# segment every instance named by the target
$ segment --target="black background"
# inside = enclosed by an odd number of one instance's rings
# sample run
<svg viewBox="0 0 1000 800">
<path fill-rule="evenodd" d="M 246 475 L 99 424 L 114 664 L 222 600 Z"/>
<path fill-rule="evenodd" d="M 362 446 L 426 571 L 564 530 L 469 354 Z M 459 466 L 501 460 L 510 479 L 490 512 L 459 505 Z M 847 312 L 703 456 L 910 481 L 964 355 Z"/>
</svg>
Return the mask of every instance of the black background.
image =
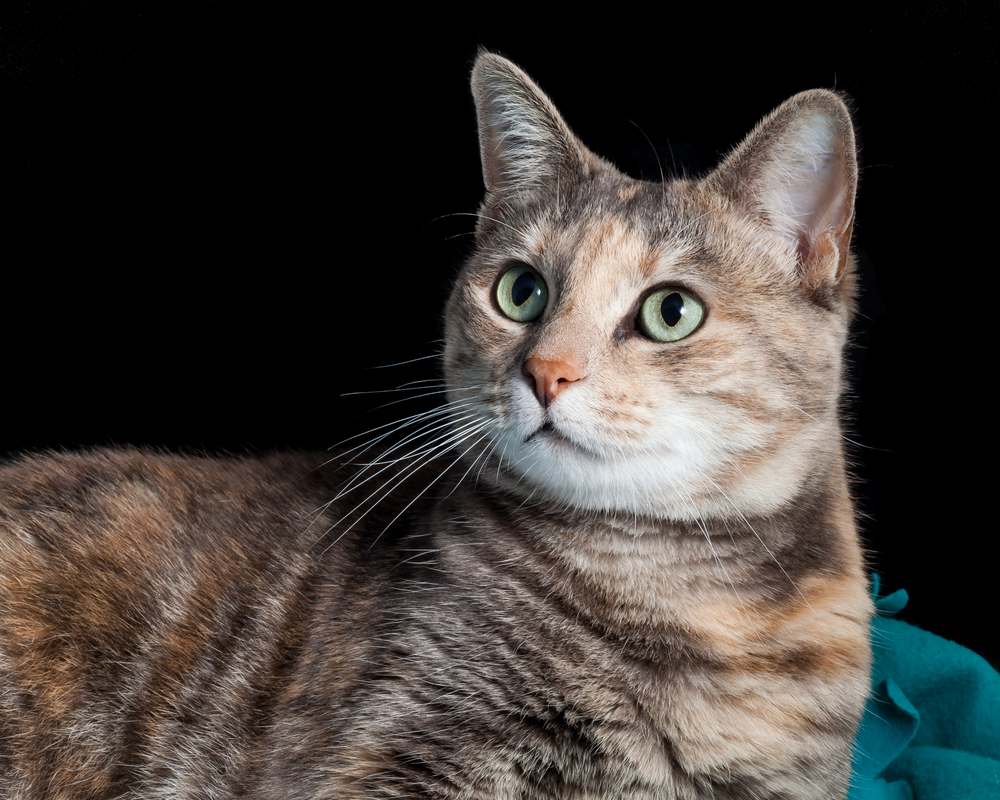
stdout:
<svg viewBox="0 0 1000 800">
<path fill-rule="evenodd" d="M 787 17 L 604 9 L 546 23 L 509 7 L 493 9 L 491 23 L 477 27 L 457 11 L 435 18 L 381 7 L 367 18 L 357 9 L 305 16 L 275 6 L 269 15 L 212 6 L 175 14 L 83 4 L 54 12 L 33 4 L 4 11 L 0 37 L 2 92 L 2 375 L 0 453 L 124 443 L 177 449 L 240 452 L 286 447 L 321 448 L 384 419 L 370 409 L 380 401 L 339 396 L 435 374 L 431 360 L 395 371 L 372 366 L 435 353 L 449 280 L 469 247 L 473 218 L 446 214 L 475 211 L 482 188 L 468 73 L 479 44 L 510 56 L 536 77 L 588 145 L 634 175 L 705 171 L 769 109 L 797 90 L 834 86 L 853 97 L 863 165 L 855 239 L 864 288 L 850 365 L 855 397 L 849 435 L 866 542 L 887 588 L 906 587 L 912 596 L 907 618 L 1000 660 L 995 620 L 992 509 L 995 483 L 991 276 L 997 265 L 996 190 L 997 6 L 954 3 L 878 13 L 836 5 L 810 18 L 799 10 Z"/>
</svg>

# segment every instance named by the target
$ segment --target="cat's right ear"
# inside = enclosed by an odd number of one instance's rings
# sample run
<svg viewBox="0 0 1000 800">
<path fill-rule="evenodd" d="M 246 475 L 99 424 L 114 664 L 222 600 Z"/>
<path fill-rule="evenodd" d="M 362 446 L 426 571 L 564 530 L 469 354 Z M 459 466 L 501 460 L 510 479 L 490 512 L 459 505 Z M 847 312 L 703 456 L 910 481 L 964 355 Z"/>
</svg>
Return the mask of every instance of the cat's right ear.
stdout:
<svg viewBox="0 0 1000 800">
<path fill-rule="evenodd" d="M 510 61 L 496 54 L 480 51 L 472 71 L 471 86 L 477 112 L 481 158 L 486 189 L 491 194 L 509 200 L 529 194 L 546 185 L 554 185 L 561 175 L 587 175 L 599 162 L 573 134 L 551 101 L 523 70 Z"/>
</svg>

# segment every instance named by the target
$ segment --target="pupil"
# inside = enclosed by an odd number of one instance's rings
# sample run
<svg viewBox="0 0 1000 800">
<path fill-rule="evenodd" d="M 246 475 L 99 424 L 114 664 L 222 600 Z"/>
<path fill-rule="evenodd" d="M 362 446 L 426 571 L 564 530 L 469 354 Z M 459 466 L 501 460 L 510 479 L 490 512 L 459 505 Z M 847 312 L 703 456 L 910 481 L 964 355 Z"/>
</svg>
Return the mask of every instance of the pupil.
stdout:
<svg viewBox="0 0 1000 800">
<path fill-rule="evenodd" d="M 669 294 L 662 302 L 661 307 L 661 314 L 663 319 L 667 325 L 672 327 L 676 325 L 683 315 L 684 304 L 683 297 L 677 292 Z"/>
<path fill-rule="evenodd" d="M 521 306 L 536 292 L 536 279 L 532 272 L 525 272 L 516 279 L 511 289 L 511 298 L 516 306 Z"/>
</svg>

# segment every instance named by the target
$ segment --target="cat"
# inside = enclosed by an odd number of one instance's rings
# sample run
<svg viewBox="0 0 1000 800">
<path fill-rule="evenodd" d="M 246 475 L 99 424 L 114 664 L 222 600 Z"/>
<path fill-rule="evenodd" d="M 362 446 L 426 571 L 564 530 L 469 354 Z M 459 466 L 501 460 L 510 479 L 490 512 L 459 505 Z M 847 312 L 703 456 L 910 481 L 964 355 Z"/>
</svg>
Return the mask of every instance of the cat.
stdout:
<svg viewBox="0 0 1000 800">
<path fill-rule="evenodd" d="M 529 75 L 503 57 L 483 51 L 471 72 L 486 193 L 477 218 L 474 247 L 447 300 L 443 357 L 446 405 L 353 441 L 354 467 L 307 454 L 222 458 L 169 455 L 131 449 L 22 456 L 0 467 L 0 796 L 13 799 L 314 798 L 757 800 L 843 798 L 848 790 L 854 733 L 868 692 L 870 602 L 845 466 L 839 410 L 856 279 L 850 247 L 858 171 L 852 119 L 842 97 L 828 90 L 805 91 L 780 104 L 711 172 L 703 178 L 650 182 L 631 179 L 585 147 Z"/>
</svg>

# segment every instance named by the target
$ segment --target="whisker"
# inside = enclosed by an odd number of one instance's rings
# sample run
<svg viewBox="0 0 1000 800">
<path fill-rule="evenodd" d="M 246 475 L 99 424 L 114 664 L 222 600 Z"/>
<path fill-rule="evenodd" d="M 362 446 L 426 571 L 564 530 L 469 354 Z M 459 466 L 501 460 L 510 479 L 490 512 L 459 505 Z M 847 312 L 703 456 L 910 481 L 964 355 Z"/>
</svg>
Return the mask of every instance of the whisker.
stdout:
<svg viewBox="0 0 1000 800">
<path fill-rule="evenodd" d="M 438 383 L 430 385 L 410 386 L 402 386 L 388 389 L 370 390 L 354 391 L 341 393 L 340 397 L 346 397 L 364 395 L 368 395 L 418 391 L 434 387 L 447 387 L 446 382 L 440 381 Z"/>
<path fill-rule="evenodd" d="M 457 400 L 436 408 L 421 412 L 380 425 L 350 436 L 336 442 L 328 447 L 327 450 L 332 450 L 340 445 L 365 435 L 388 427 L 397 423 L 418 418 L 425 415 L 439 411 L 447 406 L 461 401 Z"/>
<path fill-rule="evenodd" d="M 774 562 L 793 588 L 806 603 L 810 605 L 808 600 L 795 583 L 777 558 L 743 513 L 736 505 L 725 491 L 713 479 L 706 477 L 715 487 L 741 520 L 754 535 L 760 543 L 769 557 Z"/>
<path fill-rule="evenodd" d="M 335 458 L 343 458 L 359 449 L 375 443 L 405 428 L 422 423 L 435 417 L 461 410 L 475 402 L 473 398 L 465 398 L 449 402 L 426 411 L 404 418 L 401 424 L 389 430 L 338 454 Z M 371 429 L 368 433 L 387 427 L 386 425 Z"/>
<path fill-rule="evenodd" d="M 424 494 L 439 480 L 463 457 L 481 441 L 490 434 L 487 432 L 461 453 L 420 492 L 403 507 L 389 522 L 376 537 L 369 547 L 369 551 L 374 546 L 393 523 L 397 520 Z"/>
<path fill-rule="evenodd" d="M 504 458 L 506 454 L 510 441 L 509 437 L 506 438 L 504 446 L 499 459 L 497 467 L 496 480 L 499 481 L 500 477 L 500 473 Z"/>
<path fill-rule="evenodd" d="M 411 467 L 405 467 L 384 483 L 367 497 L 329 526 L 325 532 L 324 536 L 331 531 L 342 521 L 349 517 L 390 483 L 394 484 L 349 525 L 323 552 L 327 550 L 338 542 L 375 508 L 383 502 L 394 490 L 427 464 L 439 455 L 473 436 L 480 430 L 491 423 L 487 420 L 483 420 L 476 428 L 458 435 L 452 439 L 445 442 L 429 456 L 418 464 Z M 407 507 L 408 508 L 418 498 L 414 498 Z M 403 477 L 395 480 L 405 472 Z"/>
<path fill-rule="evenodd" d="M 484 426 L 487 422 L 478 420 L 463 427 L 460 432 L 449 432 L 431 453 L 422 461 L 415 465 L 409 466 L 404 466 L 391 477 L 351 509 L 345 513 L 329 527 L 332 528 L 348 517 L 401 475 L 407 473 L 406 477 L 399 481 L 400 484 L 410 475 L 441 452 L 445 452 L 449 447 L 457 441 L 461 441 L 465 436 L 474 434 L 479 428 L 474 426 Z M 395 489 L 396 483 L 390 490 Z M 343 491 L 339 496 L 343 497 Z"/>
<path fill-rule="evenodd" d="M 499 444 L 501 439 L 501 435 L 499 431 L 493 438 L 489 444 L 490 449 L 486 453 L 478 472 L 475 480 L 474 485 L 478 486 L 480 478 L 489 458 Z"/>
<path fill-rule="evenodd" d="M 427 379 L 423 379 L 411 381 L 401 384 L 400 383 L 400 387 L 405 387 L 417 384 L 427 384 L 432 383 L 436 381 L 440 381 L 440 378 L 429 378 Z"/>
<path fill-rule="evenodd" d="M 363 480 L 357 481 L 367 471 L 367 467 L 359 472 L 349 480 L 347 484 L 336 496 L 333 500 L 338 500 L 354 489 L 382 473 L 396 462 L 390 462 L 384 467 Z M 415 456 L 420 457 L 433 445 L 459 432 L 478 421 L 481 417 L 475 417 L 472 423 L 465 423 L 456 429 L 451 429 L 431 440 L 420 445 L 417 449 L 424 451 Z M 385 455 L 407 443 L 404 441 L 385 451 L 380 455 Z M 442 425 L 438 425 L 434 430 L 455 424 L 453 420 L 449 420 Z"/>
<path fill-rule="evenodd" d="M 881 452 L 891 452 L 889 449 L 882 448 L 863 444 L 850 438 L 838 430 L 838 435 L 845 441 L 852 445 L 863 449 Z M 809 413 L 794 403 L 788 402 L 790 407 L 799 412 L 812 421 L 818 421 L 817 417 Z"/>
<path fill-rule="evenodd" d="M 461 429 L 468 424 L 466 420 L 480 419 L 479 415 L 474 412 L 470 412 L 441 423 L 440 418 L 434 422 L 438 423 L 429 430 L 425 430 L 419 433 L 415 432 L 402 441 L 384 450 L 372 462 L 350 462 L 366 468 L 359 471 L 355 477 L 359 477 L 366 472 L 368 467 L 379 466 L 383 464 L 393 464 L 419 457 L 433 447 L 434 443 Z M 389 459 L 383 458 L 403 446 L 424 438 L 441 429 L 447 427 L 452 428 L 432 439 L 419 443 L 405 455 Z"/>
<path fill-rule="evenodd" d="M 435 221 L 456 216 L 469 216 L 494 222 L 505 227 L 522 236 L 527 235 L 524 231 L 501 220 L 476 212 L 454 212 L 454 213 L 442 215 L 433 219 Z"/>
<path fill-rule="evenodd" d="M 370 369 L 384 369 L 396 367 L 431 359 L 440 358 L 443 353 L 435 353 L 435 354 L 423 356 L 396 362 L 371 367 Z"/>
<path fill-rule="evenodd" d="M 483 450 L 472 462 L 465 472 L 459 479 L 451 490 L 445 497 L 451 497 L 459 487 L 471 470 L 474 469 L 477 464 L 486 452 L 489 445 L 489 442 L 483 449 Z"/>
<path fill-rule="evenodd" d="M 651 139 L 640 125 L 633 120 L 628 120 L 641 134 L 645 139 L 653 153 L 657 164 L 660 176 L 660 181 L 662 185 L 662 191 L 665 196 L 666 190 L 666 179 L 662 163 L 657 150 Z"/>
<path fill-rule="evenodd" d="M 392 406 L 403 402 L 407 402 L 424 397 L 434 396 L 449 393 L 447 392 L 470 391 L 474 391 L 482 388 L 482 384 L 478 386 L 450 388 L 428 392 L 393 401 L 377 406 L 376 409 L 380 409 Z"/>
<path fill-rule="evenodd" d="M 352 461 L 347 463 L 356 466 L 375 466 L 388 463 L 394 463 L 411 458 L 416 454 L 419 454 L 421 449 L 428 446 L 429 442 L 418 445 L 417 449 L 406 455 L 386 461 L 383 457 L 412 441 L 422 438 L 437 430 L 471 418 L 477 416 L 475 412 L 471 412 L 445 421 L 441 423 L 440 418 L 432 423 L 433 427 L 428 430 L 424 427 L 415 431 L 398 443 L 378 454 L 373 461 L 367 462 Z"/>
<path fill-rule="evenodd" d="M 738 604 L 742 607 L 744 604 L 735 584 L 720 557 L 711 540 L 711 537 L 704 522 L 699 514 L 697 513 L 697 509 L 691 497 L 685 493 L 681 493 L 685 499 L 690 508 L 694 513 L 696 523 L 701 531 L 716 562 L 731 587 Z"/>
</svg>

